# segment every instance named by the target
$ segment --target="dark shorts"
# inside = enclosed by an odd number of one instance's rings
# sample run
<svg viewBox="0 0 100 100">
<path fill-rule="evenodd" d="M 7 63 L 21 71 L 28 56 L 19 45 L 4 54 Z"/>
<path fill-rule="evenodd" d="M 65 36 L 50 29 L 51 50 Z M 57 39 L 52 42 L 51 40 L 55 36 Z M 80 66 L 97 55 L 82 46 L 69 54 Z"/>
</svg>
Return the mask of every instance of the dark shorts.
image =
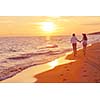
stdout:
<svg viewBox="0 0 100 100">
<path fill-rule="evenodd" d="M 77 43 L 73 43 L 72 45 L 74 50 L 78 49 L 75 47 L 77 47 Z"/>
</svg>

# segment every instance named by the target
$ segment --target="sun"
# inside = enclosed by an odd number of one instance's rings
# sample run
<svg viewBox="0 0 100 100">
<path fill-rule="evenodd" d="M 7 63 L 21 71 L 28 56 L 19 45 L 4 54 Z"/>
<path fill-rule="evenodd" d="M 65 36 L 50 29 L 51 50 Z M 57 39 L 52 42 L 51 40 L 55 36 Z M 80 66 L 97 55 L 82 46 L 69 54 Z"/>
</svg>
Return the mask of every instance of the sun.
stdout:
<svg viewBox="0 0 100 100">
<path fill-rule="evenodd" d="M 53 32 L 55 29 L 55 24 L 52 22 L 42 22 L 41 25 L 42 30 L 46 32 Z"/>
</svg>

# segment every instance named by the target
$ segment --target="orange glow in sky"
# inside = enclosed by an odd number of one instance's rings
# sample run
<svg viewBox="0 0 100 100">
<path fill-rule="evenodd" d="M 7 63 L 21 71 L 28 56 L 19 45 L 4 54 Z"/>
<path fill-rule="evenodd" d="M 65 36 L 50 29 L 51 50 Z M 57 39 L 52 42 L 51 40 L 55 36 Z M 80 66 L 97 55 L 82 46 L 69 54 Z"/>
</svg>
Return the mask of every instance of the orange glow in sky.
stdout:
<svg viewBox="0 0 100 100">
<path fill-rule="evenodd" d="M 47 35 L 45 36 L 50 35 L 65 35 L 69 34 L 69 35 L 73 33 L 74 31 L 77 34 L 81 34 L 83 32 L 87 33 L 92 32 L 100 31 L 100 16 L 0 16 L 0 36 L 36 36 Z"/>
</svg>

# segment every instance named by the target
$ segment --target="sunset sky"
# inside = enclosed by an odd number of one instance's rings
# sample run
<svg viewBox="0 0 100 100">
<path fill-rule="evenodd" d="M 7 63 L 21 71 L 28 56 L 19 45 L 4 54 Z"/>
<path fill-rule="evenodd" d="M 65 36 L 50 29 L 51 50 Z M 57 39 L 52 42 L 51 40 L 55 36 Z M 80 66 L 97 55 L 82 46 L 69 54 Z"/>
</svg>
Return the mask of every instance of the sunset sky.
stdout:
<svg viewBox="0 0 100 100">
<path fill-rule="evenodd" d="M 90 32 L 95 32 L 100 31 L 100 17 L 97 17 L 93 16 L 95 17 L 83 16 L 85 17 L 81 16 L 72 17 L 70 16 L 24 16 L 26 17 L 22 16 L 14 16 L 16 17 L 12 16 L 10 17 L 4 16 L 5 17 L 1 16 L 0 17 L 0 36 L 26 36 L 43 35 L 61 35 L 72 34 L 74 32 L 77 34 L 81 34 L 83 32 L 89 33 Z"/>
</svg>

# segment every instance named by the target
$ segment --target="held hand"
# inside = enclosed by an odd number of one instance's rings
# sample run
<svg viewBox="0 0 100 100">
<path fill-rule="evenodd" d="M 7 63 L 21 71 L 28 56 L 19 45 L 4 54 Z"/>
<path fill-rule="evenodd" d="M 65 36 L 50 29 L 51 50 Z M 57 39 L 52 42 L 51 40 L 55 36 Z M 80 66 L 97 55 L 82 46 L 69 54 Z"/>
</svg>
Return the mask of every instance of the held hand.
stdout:
<svg viewBox="0 0 100 100">
<path fill-rule="evenodd" d="M 78 40 L 79 44 L 80 43 L 82 42 Z"/>
</svg>

